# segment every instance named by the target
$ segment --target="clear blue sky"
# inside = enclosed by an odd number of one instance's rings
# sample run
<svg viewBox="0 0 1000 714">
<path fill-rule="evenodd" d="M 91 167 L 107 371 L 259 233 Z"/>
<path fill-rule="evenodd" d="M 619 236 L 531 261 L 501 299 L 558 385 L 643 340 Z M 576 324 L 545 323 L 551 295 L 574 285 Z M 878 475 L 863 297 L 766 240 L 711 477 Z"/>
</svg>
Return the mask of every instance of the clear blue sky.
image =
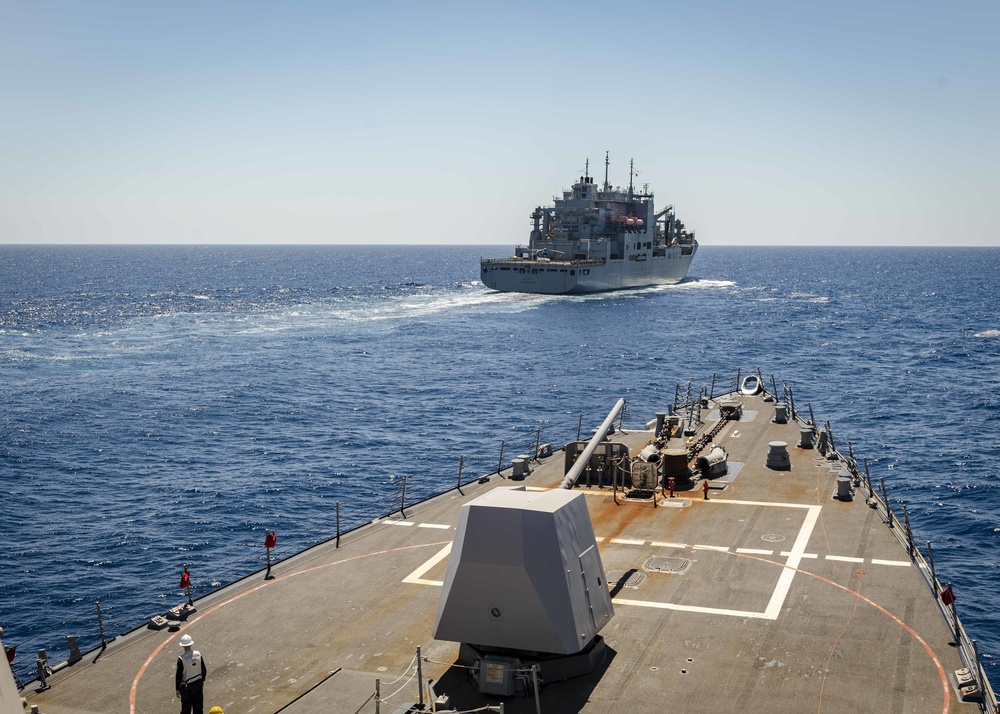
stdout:
<svg viewBox="0 0 1000 714">
<path fill-rule="evenodd" d="M 661 203 L 671 203 L 704 244 L 1000 245 L 1000 1 L 888 2 L 418 2 L 53 2 L 46 0 L 0 0 L 0 243 L 526 243 L 530 211 L 572 183 L 589 156 L 593 172 L 602 177 L 604 152 L 611 151 L 611 182 L 627 183 L 630 157 Z"/>
</svg>

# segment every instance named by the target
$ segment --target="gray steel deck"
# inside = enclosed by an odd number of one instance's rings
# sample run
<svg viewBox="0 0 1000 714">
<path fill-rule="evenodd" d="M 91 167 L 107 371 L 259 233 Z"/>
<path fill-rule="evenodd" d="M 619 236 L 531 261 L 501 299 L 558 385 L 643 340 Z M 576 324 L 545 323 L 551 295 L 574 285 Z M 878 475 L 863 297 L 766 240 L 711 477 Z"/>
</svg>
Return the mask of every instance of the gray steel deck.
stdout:
<svg viewBox="0 0 1000 714">
<path fill-rule="evenodd" d="M 885 511 L 867 506 L 863 486 L 849 503 L 834 499 L 838 463 L 797 446 L 799 424 L 772 424 L 773 404 L 747 396 L 745 419 L 726 425 L 715 439 L 729 451 L 730 466 L 739 472 L 728 486 L 716 483 L 705 501 L 700 488 L 652 502 L 615 502 L 610 488 L 584 489 L 613 593 L 616 614 L 603 632 L 610 655 L 594 674 L 541 688 L 541 712 L 739 712 L 743 714 L 794 712 L 870 712 L 889 713 L 979 712 L 979 705 L 960 702 L 952 672 L 963 667 L 952 633 L 919 566 L 885 523 Z M 371 696 L 380 677 L 383 712 L 418 698 L 414 659 L 420 645 L 423 678 L 450 695 L 452 706 L 463 711 L 504 700 L 505 712 L 535 712 L 535 698 L 496 699 L 479 697 L 456 662 L 459 645 L 430 638 L 459 506 L 488 489 L 512 485 L 496 475 L 488 482 L 453 490 L 349 534 L 337 549 L 331 541 L 276 565 L 270 582 L 257 577 L 234 584 L 196 602 L 198 610 L 178 632 L 140 630 L 115 641 L 95 665 L 92 656 L 50 678 L 51 689 L 28 697 L 43 713 L 178 712 L 172 678 L 181 633 L 191 634 L 207 661 L 206 706 L 221 705 L 227 714 L 266 713 L 375 712 Z M 521 483 L 530 488 L 552 488 L 563 476 L 563 454 L 557 451 Z M 769 441 L 787 441 L 792 470 L 776 471 L 764 467 Z M 614 435 L 635 453 L 653 437 L 650 431 Z"/>
</svg>

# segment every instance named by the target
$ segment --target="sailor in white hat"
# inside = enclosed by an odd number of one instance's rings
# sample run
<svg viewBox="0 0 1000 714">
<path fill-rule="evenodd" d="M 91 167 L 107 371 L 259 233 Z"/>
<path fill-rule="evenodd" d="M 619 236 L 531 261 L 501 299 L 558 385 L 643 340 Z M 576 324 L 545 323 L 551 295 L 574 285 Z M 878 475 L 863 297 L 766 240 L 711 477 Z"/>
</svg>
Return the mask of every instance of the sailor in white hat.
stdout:
<svg viewBox="0 0 1000 714">
<path fill-rule="evenodd" d="M 180 698 L 182 703 L 181 714 L 203 714 L 203 685 L 207 672 L 204 660 L 199 652 L 193 649 L 194 641 L 190 635 L 186 634 L 181 637 L 179 644 L 185 651 L 178 658 L 175 679 L 176 696 Z"/>
</svg>

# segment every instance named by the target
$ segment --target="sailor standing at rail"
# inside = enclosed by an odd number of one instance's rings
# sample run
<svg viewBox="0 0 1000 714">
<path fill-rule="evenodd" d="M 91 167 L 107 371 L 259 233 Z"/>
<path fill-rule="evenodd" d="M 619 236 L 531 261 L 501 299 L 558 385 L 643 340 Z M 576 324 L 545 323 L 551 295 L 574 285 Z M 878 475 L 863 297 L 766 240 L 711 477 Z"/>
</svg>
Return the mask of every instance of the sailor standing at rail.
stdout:
<svg viewBox="0 0 1000 714">
<path fill-rule="evenodd" d="M 199 652 L 192 649 L 194 642 L 190 635 L 185 634 L 181 637 L 179 645 L 185 650 L 178 658 L 175 679 L 176 696 L 181 699 L 182 707 L 181 714 L 203 714 L 203 685 L 207 672 L 204 660 Z"/>
</svg>

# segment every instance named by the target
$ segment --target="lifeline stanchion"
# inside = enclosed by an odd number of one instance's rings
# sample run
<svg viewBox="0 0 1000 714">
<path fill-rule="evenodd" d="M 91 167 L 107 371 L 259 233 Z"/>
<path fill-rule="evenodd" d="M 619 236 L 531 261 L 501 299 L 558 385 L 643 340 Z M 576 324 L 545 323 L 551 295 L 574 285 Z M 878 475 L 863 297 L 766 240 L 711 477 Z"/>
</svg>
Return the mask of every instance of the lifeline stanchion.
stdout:
<svg viewBox="0 0 1000 714">
<path fill-rule="evenodd" d="M 882 498 L 886 512 L 886 524 L 891 530 L 894 526 L 894 518 L 891 511 L 886 489 L 883 478 L 880 475 L 879 480 L 882 494 Z"/>
<path fill-rule="evenodd" d="M 576 441 L 580 441 L 582 430 L 582 423 L 584 415 L 582 412 L 579 417 L 577 434 Z M 676 395 L 675 400 L 676 402 Z"/>
<path fill-rule="evenodd" d="M 416 655 L 417 673 L 417 677 L 419 696 L 419 709 L 423 711 L 424 705 L 424 698 L 423 687 L 421 686 L 422 678 L 421 646 L 417 646 Z"/>
<path fill-rule="evenodd" d="M 912 561 L 914 558 L 914 550 L 915 548 L 910 520 L 908 514 L 905 504 L 901 504 L 904 516 L 904 523 L 907 539 L 907 551 L 910 558 Z"/>
<path fill-rule="evenodd" d="M 461 489 L 462 485 L 462 475 L 464 463 L 464 454 L 460 458 L 460 463 L 458 473 L 457 489 L 461 495 L 465 495 L 464 494 Z"/>
<path fill-rule="evenodd" d="M 340 544 L 340 502 L 336 500 L 336 548 L 339 548 Z"/>
<path fill-rule="evenodd" d="M 496 471 L 497 474 L 502 476 L 501 471 L 503 460 L 503 455 L 505 442 L 502 438 L 500 450 L 500 455 L 498 461 L 498 465 Z"/>
<path fill-rule="evenodd" d="M 97 613 L 99 629 L 102 645 L 102 649 L 107 648 L 107 643 L 104 626 L 101 605 L 99 601 L 95 601 Z"/>
<path fill-rule="evenodd" d="M 932 550 L 930 541 L 926 541 L 928 556 L 928 560 L 931 572 L 932 588 L 935 599 L 939 598 L 938 589 L 938 582 L 937 582 Z"/>
<path fill-rule="evenodd" d="M 539 691 L 538 684 L 538 664 L 534 662 L 531 666 L 531 673 L 533 684 L 536 709 L 536 714 L 541 714 Z"/>
<path fill-rule="evenodd" d="M 100 602 L 95 600 L 95 604 L 97 612 L 99 629 L 101 640 L 101 647 L 97 654 L 91 663 L 96 663 L 107 649 L 107 642 L 106 638 L 102 612 Z"/>
</svg>

